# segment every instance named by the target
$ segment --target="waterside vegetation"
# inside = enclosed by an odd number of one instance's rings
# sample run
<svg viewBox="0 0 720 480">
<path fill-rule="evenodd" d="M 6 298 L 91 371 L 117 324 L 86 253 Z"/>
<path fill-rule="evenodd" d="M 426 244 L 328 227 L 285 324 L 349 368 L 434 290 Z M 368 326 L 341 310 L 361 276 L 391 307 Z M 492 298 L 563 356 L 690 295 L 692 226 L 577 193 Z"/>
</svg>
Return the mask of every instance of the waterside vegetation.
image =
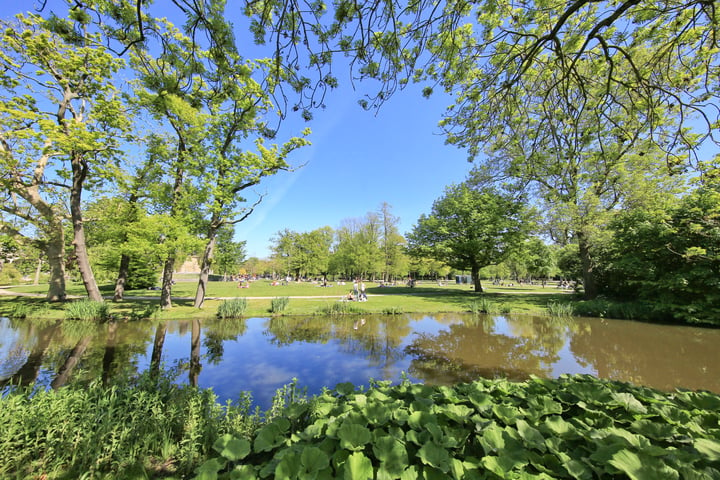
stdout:
<svg viewBox="0 0 720 480">
<path fill-rule="evenodd" d="M 1 397 L 0 477 L 5 478 L 274 478 L 391 478 L 526 478 L 531 479 L 574 478 L 579 479 L 720 478 L 720 396 L 708 392 L 678 391 L 670 393 L 582 376 L 563 376 L 555 380 L 536 379 L 516 383 L 505 380 L 481 380 L 471 383 L 432 387 L 405 381 L 397 385 L 377 381 L 366 390 L 344 383 L 308 399 L 294 383 L 279 391 L 268 412 L 250 411 L 250 397 L 243 393 L 236 404 L 218 405 L 211 391 L 176 385 L 165 377 L 144 376 L 125 388 L 104 387 L 99 383 L 50 391 L 17 390 Z"/>
</svg>

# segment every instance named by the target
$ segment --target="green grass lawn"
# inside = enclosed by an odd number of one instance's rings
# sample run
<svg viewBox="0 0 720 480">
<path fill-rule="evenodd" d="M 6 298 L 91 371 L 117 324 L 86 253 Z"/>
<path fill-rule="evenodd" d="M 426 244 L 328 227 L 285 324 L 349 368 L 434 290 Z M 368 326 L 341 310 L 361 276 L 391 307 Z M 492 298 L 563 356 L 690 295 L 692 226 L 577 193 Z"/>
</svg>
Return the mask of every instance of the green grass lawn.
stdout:
<svg viewBox="0 0 720 480">
<path fill-rule="evenodd" d="M 487 285 L 483 294 L 476 294 L 469 285 L 446 284 L 441 286 L 434 282 L 420 282 L 413 288 L 405 286 L 382 287 L 373 282 L 366 282 L 368 302 L 355 302 L 355 306 L 363 312 L 372 313 L 402 312 L 409 313 L 470 312 L 470 304 L 482 297 L 512 313 L 544 313 L 549 302 L 569 301 L 571 296 L 552 287 L 527 286 L 505 287 Z M 202 309 L 195 309 L 192 305 L 197 284 L 193 282 L 178 282 L 173 288 L 173 309 L 158 314 L 163 318 L 182 318 L 202 316 L 214 316 L 218 305 L 227 298 L 248 297 L 248 307 L 245 316 L 270 316 L 271 299 L 277 297 L 291 297 L 285 315 L 315 314 L 330 303 L 338 302 L 352 290 L 352 282 L 341 285 L 332 281 L 326 288 L 309 282 L 291 282 L 286 285 L 273 286 L 270 281 L 260 280 L 251 283 L 249 288 L 238 288 L 237 282 L 209 282 L 205 304 Z M 151 310 L 159 303 L 160 290 L 131 290 L 126 292 L 126 300 L 112 303 L 111 312 L 118 316 L 129 316 L 131 312 Z M 41 298 L 0 296 L 0 315 L 9 315 L 19 301 L 35 310 L 42 310 L 42 316 L 61 316 L 64 309 L 62 304 L 48 305 Z M 45 294 L 47 285 L 12 287 L 14 292 Z M 68 285 L 67 292 L 69 296 L 85 296 L 83 284 Z M 102 285 L 101 292 L 107 296 L 113 295 L 113 285 Z"/>
</svg>

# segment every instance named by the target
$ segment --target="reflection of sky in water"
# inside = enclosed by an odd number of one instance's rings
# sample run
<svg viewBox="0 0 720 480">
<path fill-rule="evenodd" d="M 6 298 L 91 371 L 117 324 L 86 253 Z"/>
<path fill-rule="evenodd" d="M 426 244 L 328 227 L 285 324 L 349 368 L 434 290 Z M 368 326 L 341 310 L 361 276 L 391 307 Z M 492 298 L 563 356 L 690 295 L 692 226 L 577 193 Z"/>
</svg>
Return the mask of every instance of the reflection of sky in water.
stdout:
<svg viewBox="0 0 720 480">
<path fill-rule="evenodd" d="M 398 384 L 405 372 L 413 371 L 410 381 L 443 382 L 455 378 L 455 367 L 470 375 L 494 375 L 502 371 L 520 378 L 531 373 L 556 377 L 564 373 L 589 373 L 605 378 L 628 381 L 667 390 L 677 387 L 697 388 L 720 392 L 720 359 L 717 348 L 720 343 L 720 330 L 592 319 L 560 320 L 529 316 L 491 317 L 451 314 L 368 317 L 364 325 L 354 318 L 280 318 L 275 325 L 265 318 L 250 318 L 235 325 L 201 321 L 199 386 L 213 388 L 220 402 L 237 400 L 242 391 L 252 392 L 255 403 L 265 410 L 276 391 L 296 378 L 300 388 L 306 388 L 310 396 L 344 381 L 367 387 L 370 380 L 388 380 Z M 60 330 L 44 338 L 54 341 L 44 354 L 36 349 L 41 346 L 39 329 L 23 323 L 13 324 L 0 317 L 0 380 L 18 371 L 32 355 L 43 362 L 36 367 L 38 383 L 48 386 L 76 342 L 64 340 Z M 163 365 L 172 371 L 180 367 L 177 382 L 187 383 L 191 346 L 192 321 L 168 321 L 162 356 Z M 122 323 L 117 326 L 117 336 L 145 353 L 124 357 L 140 371 L 149 369 L 155 326 Z M 100 378 L 104 353 L 107 325 L 103 324 L 74 373 L 79 378 Z M 222 341 L 222 354 L 213 365 L 207 345 L 216 345 L 221 335 L 230 338 Z"/>
</svg>

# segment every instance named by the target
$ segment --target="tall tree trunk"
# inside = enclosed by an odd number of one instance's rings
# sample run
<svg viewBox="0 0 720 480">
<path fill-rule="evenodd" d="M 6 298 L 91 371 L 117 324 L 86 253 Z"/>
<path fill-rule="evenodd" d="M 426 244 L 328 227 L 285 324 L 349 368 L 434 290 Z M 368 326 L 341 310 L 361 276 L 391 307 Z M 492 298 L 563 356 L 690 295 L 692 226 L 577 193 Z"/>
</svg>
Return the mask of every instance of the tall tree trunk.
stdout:
<svg viewBox="0 0 720 480">
<path fill-rule="evenodd" d="M 65 301 L 66 297 L 65 268 L 65 256 L 64 233 L 62 225 L 59 221 L 57 225 L 53 225 L 53 231 L 49 233 L 47 241 L 46 253 L 50 270 L 49 286 L 46 299 L 51 302 Z"/>
<path fill-rule="evenodd" d="M 206 293 L 208 280 L 212 262 L 216 240 L 217 228 L 210 227 L 208 234 L 208 239 L 202 258 L 200 275 L 194 301 L 194 308 L 201 308 L 203 305 Z"/>
<path fill-rule="evenodd" d="M 162 309 L 168 309 L 172 308 L 172 299 L 171 301 L 174 268 L 175 262 L 175 255 L 171 254 L 165 261 L 163 270 L 162 281 L 160 305 Z"/>
<path fill-rule="evenodd" d="M 115 287 L 114 296 L 114 301 L 119 301 L 123 299 L 125 287 L 126 286 L 129 273 L 130 257 L 126 254 L 122 254 Z"/>
<path fill-rule="evenodd" d="M 482 293 L 483 291 L 480 278 L 480 268 L 476 265 L 472 265 L 471 268 L 471 274 L 474 286 L 474 291 L 478 293 Z"/>
<path fill-rule="evenodd" d="M 76 154 L 72 162 L 73 178 L 70 196 L 70 208 L 74 234 L 73 243 L 80 273 L 84 285 L 90 300 L 97 301 L 103 301 L 89 261 L 81 209 L 81 197 L 83 188 L 83 184 L 86 177 L 88 168 L 86 162 Z"/>
<path fill-rule="evenodd" d="M 593 266 L 590 250 L 590 246 L 586 234 L 579 232 L 575 234 L 577 238 L 583 278 L 584 298 L 587 299 L 594 299 L 597 295 L 597 286 L 594 275 Z"/>
<path fill-rule="evenodd" d="M 39 281 L 41 273 L 42 265 L 42 257 L 39 257 L 35 273 L 33 285 L 39 285 Z"/>
</svg>

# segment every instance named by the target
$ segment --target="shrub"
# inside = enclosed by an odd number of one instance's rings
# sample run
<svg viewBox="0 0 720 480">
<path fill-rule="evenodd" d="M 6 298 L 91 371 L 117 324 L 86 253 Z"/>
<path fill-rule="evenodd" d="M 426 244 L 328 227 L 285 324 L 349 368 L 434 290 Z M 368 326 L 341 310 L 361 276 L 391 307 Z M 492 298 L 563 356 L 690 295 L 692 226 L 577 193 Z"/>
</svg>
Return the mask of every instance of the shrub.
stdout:
<svg viewBox="0 0 720 480">
<path fill-rule="evenodd" d="M 65 309 L 65 318 L 75 320 L 83 320 L 102 321 L 107 320 L 110 316 L 109 312 L 110 306 L 106 302 L 84 299 L 69 303 Z"/>
<path fill-rule="evenodd" d="M 223 301 L 218 307 L 217 312 L 217 316 L 222 319 L 231 318 L 239 318 L 243 315 L 247 308 L 247 299 L 242 297 Z"/>
<path fill-rule="evenodd" d="M 276 297 L 271 300 L 271 310 L 270 308 L 271 313 L 281 313 L 287 309 L 289 302 L 289 297 Z"/>
</svg>

